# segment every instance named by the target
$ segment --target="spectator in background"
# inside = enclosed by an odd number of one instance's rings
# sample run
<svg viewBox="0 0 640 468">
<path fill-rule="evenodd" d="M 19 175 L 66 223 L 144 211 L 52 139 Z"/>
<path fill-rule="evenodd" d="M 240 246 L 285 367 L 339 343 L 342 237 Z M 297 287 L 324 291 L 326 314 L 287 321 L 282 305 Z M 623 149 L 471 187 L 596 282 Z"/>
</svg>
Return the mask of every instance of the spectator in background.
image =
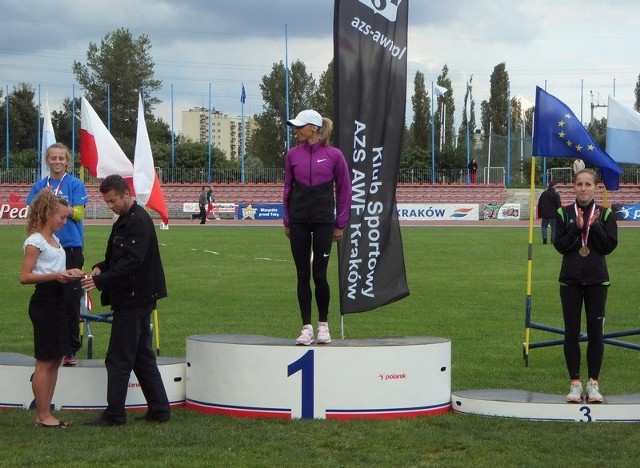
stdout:
<svg viewBox="0 0 640 468">
<path fill-rule="evenodd" d="M 476 183 L 476 179 L 478 167 L 478 164 L 475 158 L 474 158 L 469 162 L 468 167 L 470 181 L 471 185 Z"/>
<path fill-rule="evenodd" d="M 67 200 L 67 222 L 61 228 L 57 235 L 65 252 L 67 269 L 77 268 L 82 270 L 84 262 L 84 232 L 83 228 L 84 208 L 88 200 L 86 190 L 82 181 L 66 171 L 71 161 L 70 149 L 62 143 L 54 143 L 46 150 L 45 159 L 50 171 L 50 175 L 36 182 L 32 188 L 26 200 L 27 205 L 31 205 L 36 195 L 42 190 L 46 189 L 51 190 L 54 194 Z M 70 352 L 63 360 L 63 365 L 72 366 L 77 364 L 76 355 L 82 344 L 79 335 L 80 302 L 83 292 L 78 282 L 68 282 L 64 289 L 66 315 L 68 323 L 67 328 L 69 332 Z"/>
<path fill-rule="evenodd" d="M 328 143 L 332 129 L 332 121 L 313 110 L 306 110 L 299 113 L 296 118 L 286 122 L 292 127 L 299 143 L 287 153 L 285 161 L 285 179 L 283 196 L 284 212 L 284 232 L 289 239 L 297 275 L 297 295 L 303 327 L 301 334 L 296 340 L 296 344 L 308 346 L 314 342 L 314 333 L 311 318 L 312 293 L 310 283 L 312 276 L 315 284 L 315 299 L 319 314 L 317 343 L 324 344 L 331 342 L 328 324 L 330 290 L 327 278 L 327 269 L 333 241 L 339 241 L 350 215 L 351 199 L 351 181 L 348 167 L 342 152 Z"/>
<path fill-rule="evenodd" d="M 214 183 L 211 183 L 209 188 L 206 193 L 207 203 L 208 203 L 207 208 L 206 215 L 208 218 L 209 214 L 212 214 L 214 219 L 219 219 L 216 215 L 214 211 L 214 206 L 215 198 L 213 194 Z"/>
<path fill-rule="evenodd" d="M 67 221 L 69 210 L 68 202 L 50 190 L 41 190 L 32 201 L 27 220 L 26 232 L 28 236 L 23 245 L 24 257 L 20 275 L 20 284 L 35 284 L 35 290 L 29 302 L 29 316 L 33 324 L 35 368 L 32 380 L 32 386 L 36 407 L 36 426 L 46 428 L 66 428 L 68 424 L 55 418 L 51 413 L 51 404 L 57 380 L 59 368 L 64 356 L 68 356 L 70 346 L 65 304 L 66 299 L 64 285 L 73 282 L 79 284 L 79 280 L 83 273 L 80 269 L 65 269 L 66 255 L 61 243 L 54 233 L 60 231 Z"/>
<path fill-rule="evenodd" d="M 207 213 L 206 215 L 207 199 L 206 188 L 207 187 L 203 186 L 200 193 L 198 201 L 199 207 L 199 214 L 192 214 L 191 220 L 197 219 L 201 219 L 200 224 L 206 224 L 206 219 Z"/>
<path fill-rule="evenodd" d="M 564 323 L 564 356 L 570 380 L 570 390 L 566 400 L 571 403 L 581 403 L 585 397 L 587 403 L 603 403 L 598 381 L 604 353 L 604 341 L 603 332 L 607 294 L 610 281 L 605 257 L 617 247 L 617 222 L 611 209 L 595 204 L 595 193 L 597 184 L 596 173 L 590 169 L 583 169 L 576 174 L 574 186 L 576 197 L 575 202 L 558 210 L 556 219 L 557 233 L 554 245 L 557 251 L 563 255 L 559 277 L 560 293 Z M 586 316 L 586 327 L 588 340 L 587 353 L 588 380 L 584 394 L 580 378 L 581 351 L 580 346 L 581 324 L 581 315 L 583 304 Z"/>
<path fill-rule="evenodd" d="M 548 225 L 551 227 L 551 243 L 554 243 L 556 234 L 556 221 L 557 211 L 561 206 L 561 200 L 560 196 L 555 189 L 555 181 L 550 181 L 547 189 L 541 193 L 538 202 L 538 215 L 541 219 L 541 228 L 543 244 L 547 244 Z"/>
</svg>

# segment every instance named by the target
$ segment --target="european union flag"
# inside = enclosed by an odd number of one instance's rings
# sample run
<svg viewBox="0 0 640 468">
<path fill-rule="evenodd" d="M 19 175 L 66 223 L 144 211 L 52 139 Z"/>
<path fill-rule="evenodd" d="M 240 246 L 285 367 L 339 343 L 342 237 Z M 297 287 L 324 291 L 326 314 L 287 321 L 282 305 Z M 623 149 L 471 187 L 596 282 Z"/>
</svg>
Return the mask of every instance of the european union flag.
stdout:
<svg viewBox="0 0 640 468">
<path fill-rule="evenodd" d="M 244 104 L 246 100 L 246 94 L 244 84 L 242 84 L 241 97 L 240 99 L 242 104 Z"/>
<path fill-rule="evenodd" d="M 605 151 L 600 148 L 575 115 L 562 101 L 544 91 L 540 87 L 536 87 L 536 99 L 534 116 L 533 155 L 544 157 L 563 157 L 581 159 L 591 165 L 598 167 L 603 181 L 608 190 L 619 190 L 619 177 L 624 172 L 618 165 Z"/>
</svg>

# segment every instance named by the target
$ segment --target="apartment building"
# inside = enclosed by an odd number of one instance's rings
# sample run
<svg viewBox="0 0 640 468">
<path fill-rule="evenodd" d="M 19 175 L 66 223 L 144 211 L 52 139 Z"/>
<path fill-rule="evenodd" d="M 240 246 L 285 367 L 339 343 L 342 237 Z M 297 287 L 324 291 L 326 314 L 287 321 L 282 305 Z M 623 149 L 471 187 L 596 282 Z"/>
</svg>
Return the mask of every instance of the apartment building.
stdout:
<svg viewBox="0 0 640 468">
<path fill-rule="evenodd" d="M 236 160 L 241 157 L 242 147 L 242 134 L 243 130 L 241 116 L 230 116 L 213 108 L 210 113 L 207 108 L 201 107 L 195 107 L 182 112 L 182 135 L 194 141 L 208 143 L 209 139 L 209 129 L 211 130 L 211 141 L 213 146 L 221 150 L 225 153 L 227 159 Z M 247 138 L 252 134 L 253 119 L 245 114 L 244 120 Z M 209 128 L 209 117 L 211 119 Z"/>
</svg>

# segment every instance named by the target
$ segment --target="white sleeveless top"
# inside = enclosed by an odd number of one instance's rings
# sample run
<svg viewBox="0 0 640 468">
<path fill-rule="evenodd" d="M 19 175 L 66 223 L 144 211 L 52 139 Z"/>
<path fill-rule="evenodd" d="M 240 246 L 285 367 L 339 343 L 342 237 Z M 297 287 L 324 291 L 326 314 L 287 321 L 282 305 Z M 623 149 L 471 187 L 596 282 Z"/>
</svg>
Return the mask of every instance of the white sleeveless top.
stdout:
<svg viewBox="0 0 640 468">
<path fill-rule="evenodd" d="M 63 271 L 66 269 L 66 254 L 57 237 L 54 235 L 55 241 L 59 244 L 58 248 L 51 246 L 40 233 L 34 233 L 25 240 L 23 246 L 23 251 L 28 245 L 32 245 L 40 250 L 40 254 L 37 258 L 34 268 L 32 272 L 36 274 L 45 274 Z"/>
</svg>

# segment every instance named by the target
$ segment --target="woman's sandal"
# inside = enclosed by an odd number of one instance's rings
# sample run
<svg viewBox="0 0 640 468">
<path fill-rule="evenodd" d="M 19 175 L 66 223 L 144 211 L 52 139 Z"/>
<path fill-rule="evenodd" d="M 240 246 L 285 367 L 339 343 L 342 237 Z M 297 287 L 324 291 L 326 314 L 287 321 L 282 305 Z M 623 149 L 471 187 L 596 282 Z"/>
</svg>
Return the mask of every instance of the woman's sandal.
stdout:
<svg viewBox="0 0 640 468">
<path fill-rule="evenodd" d="M 47 424 L 40 422 L 36 420 L 35 422 L 35 426 L 37 427 L 44 428 L 65 429 L 69 426 L 67 423 L 63 421 L 59 421 L 58 424 Z"/>
</svg>

